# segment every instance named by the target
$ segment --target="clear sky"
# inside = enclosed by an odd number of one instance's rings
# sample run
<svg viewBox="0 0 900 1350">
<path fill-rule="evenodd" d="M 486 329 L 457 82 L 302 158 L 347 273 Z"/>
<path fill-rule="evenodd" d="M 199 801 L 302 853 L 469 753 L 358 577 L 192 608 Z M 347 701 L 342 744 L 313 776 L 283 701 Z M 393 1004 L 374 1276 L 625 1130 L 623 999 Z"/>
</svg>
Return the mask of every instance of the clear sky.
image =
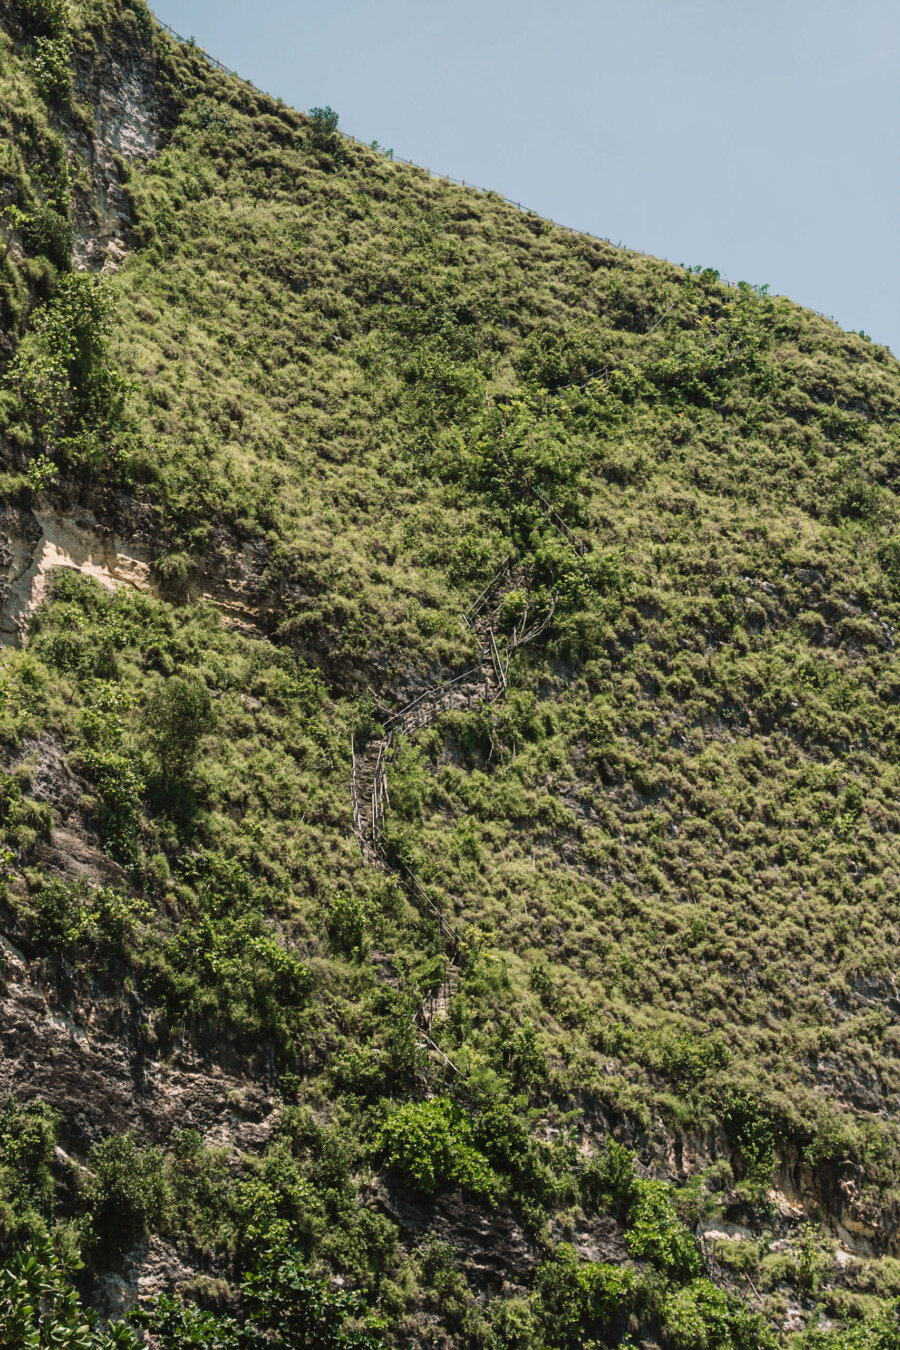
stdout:
<svg viewBox="0 0 900 1350">
<path fill-rule="evenodd" d="M 253 0 L 155 0 L 156 15 L 262 88 L 300 109 L 329 104 L 339 112 L 341 129 L 439 172 L 495 189 L 555 220 L 677 262 L 715 267 L 728 279 L 764 284 L 900 350 L 900 4 L 893 0 L 535 0 Z"/>
</svg>

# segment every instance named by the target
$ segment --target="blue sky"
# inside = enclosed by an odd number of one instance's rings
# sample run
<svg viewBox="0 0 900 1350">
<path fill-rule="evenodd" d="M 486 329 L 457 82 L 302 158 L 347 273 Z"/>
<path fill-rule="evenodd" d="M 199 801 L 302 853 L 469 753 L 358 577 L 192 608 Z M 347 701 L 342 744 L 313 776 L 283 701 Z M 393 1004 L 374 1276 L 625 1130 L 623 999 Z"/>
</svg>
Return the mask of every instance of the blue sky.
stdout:
<svg viewBox="0 0 900 1350">
<path fill-rule="evenodd" d="M 672 260 L 718 268 L 725 277 L 764 284 L 900 350 L 900 4 L 878 0 L 615 0 L 380 0 L 323 0 L 303 6 L 283 0 L 156 0 L 156 15 L 262 88 L 300 109 L 329 104 L 340 113 L 340 128 L 431 169 L 498 190 L 558 221 Z"/>
</svg>

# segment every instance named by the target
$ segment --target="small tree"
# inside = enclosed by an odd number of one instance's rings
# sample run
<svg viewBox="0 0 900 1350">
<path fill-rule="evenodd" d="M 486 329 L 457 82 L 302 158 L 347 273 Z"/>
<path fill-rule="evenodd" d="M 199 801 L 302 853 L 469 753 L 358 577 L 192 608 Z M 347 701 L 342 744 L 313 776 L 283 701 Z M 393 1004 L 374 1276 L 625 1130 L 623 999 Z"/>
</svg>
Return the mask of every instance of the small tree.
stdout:
<svg viewBox="0 0 900 1350">
<path fill-rule="evenodd" d="M 192 767 L 200 739 L 214 728 L 215 718 L 208 689 L 197 679 L 173 676 L 158 688 L 149 701 L 146 712 L 146 724 L 164 777 L 172 778 L 185 775 Z"/>
<path fill-rule="evenodd" d="M 313 147 L 318 150 L 326 152 L 334 156 L 340 156 L 340 138 L 337 132 L 339 116 L 330 106 L 310 108 L 308 115 L 312 134 L 311 141 Z"/>
<path fill-rule="evenodd" d="M 314 137 L 332 137 L 337 129 L 339 121 L 339 114 L 329 106 L 323 108 L 318 107 L 311 108 L 308 113 Z"/>
</svg>

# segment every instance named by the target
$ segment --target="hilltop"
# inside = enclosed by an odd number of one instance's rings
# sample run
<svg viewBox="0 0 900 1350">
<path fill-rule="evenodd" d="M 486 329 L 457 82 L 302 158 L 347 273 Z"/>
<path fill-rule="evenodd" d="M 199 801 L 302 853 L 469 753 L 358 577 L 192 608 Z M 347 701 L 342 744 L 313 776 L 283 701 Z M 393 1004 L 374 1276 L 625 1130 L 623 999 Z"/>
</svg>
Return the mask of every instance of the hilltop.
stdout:
<svg viewBox="0 0 900 1350">
<path fill-rule="evenodd" d="M 141 0 L 0 0 L 0 391 L 2 1012 L 0 1075 L 0 1328 L 9 1333 L 41 1279 L 60 1324 L 89 1307 L 116 1319 L 140 1303 L 153 1345 L 444 1346 L 560 1350 L 592 1343 L 694 1350 L 786 1346 L 839 1350 L 900 1344 L 897 920 L 900 367 L 888 350 L 760 287 L 618 249 L 344 139 L 330 109 L 294 112 L 163 33 Z M 129 1332 L 92 1330 L 85 1345 L 128 1344 Z"/>
</svg>

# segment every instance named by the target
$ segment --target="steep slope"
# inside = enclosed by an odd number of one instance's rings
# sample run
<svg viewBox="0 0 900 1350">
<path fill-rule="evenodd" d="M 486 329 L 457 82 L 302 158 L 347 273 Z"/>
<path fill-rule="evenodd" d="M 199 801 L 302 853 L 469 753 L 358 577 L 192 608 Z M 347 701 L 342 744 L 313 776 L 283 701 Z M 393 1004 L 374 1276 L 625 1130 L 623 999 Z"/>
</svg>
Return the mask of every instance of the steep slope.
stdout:
<svg viewBox="0 0 900 1350">
<path fill-rule="evenodd" d="M 0 825 L 3 833 L 0 1230 L 7 1332 L 30 1279 L 53 1278 L 60 1320 L 71 1288 L 107 1316 L 143 1301 L 155 1345 L 380 1344 L 403 1346 L 893 1346 L 898 1345 L 897 920 L 900 369 L 889 351 L 760 288 L 613 248 L 342 139 L 329 112 L 294 113 L 162 33 L 140 0 L 0 0 L 2 604 Z M 40 1254 L 13 1291 L 14 1251 Z"/>
</svg>

